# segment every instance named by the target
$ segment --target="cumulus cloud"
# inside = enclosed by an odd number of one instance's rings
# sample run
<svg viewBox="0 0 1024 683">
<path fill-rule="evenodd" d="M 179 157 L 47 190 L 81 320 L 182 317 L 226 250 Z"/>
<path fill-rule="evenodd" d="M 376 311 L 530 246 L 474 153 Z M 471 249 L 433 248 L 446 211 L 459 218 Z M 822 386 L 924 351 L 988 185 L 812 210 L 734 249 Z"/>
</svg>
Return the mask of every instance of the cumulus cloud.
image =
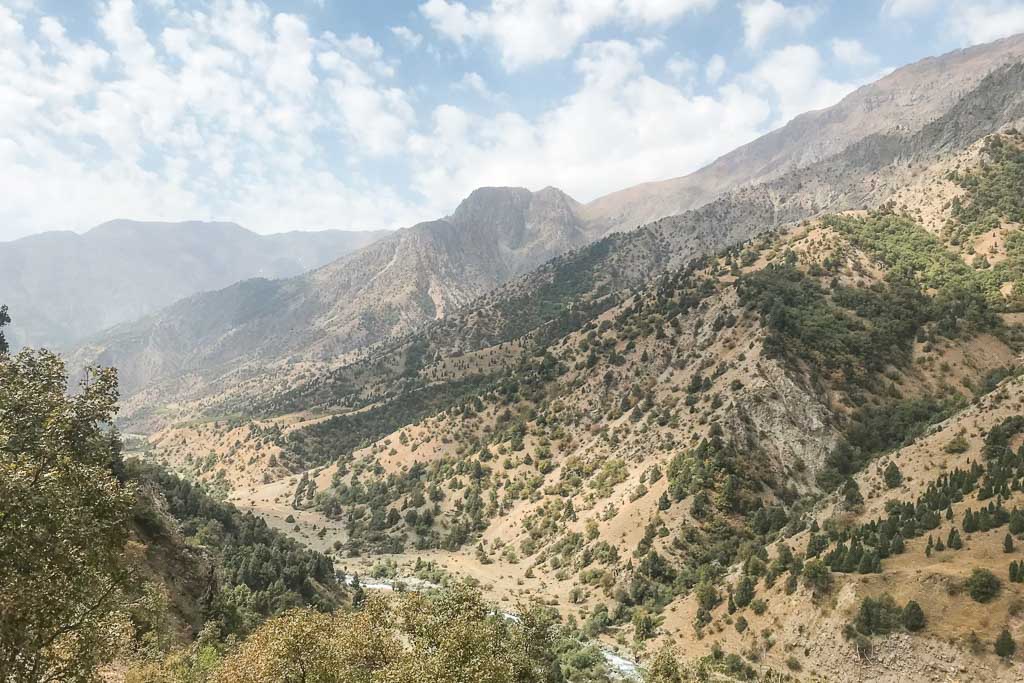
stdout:
<svg viewBox="0 0 1024 683">
<path fill-rule="evenodd" d="M 715 97 L 688 94 L 686 90 L 648 75 L 639 47 L 619 40 L 586 43 L 574 63 L 581 87 L 533 121 L 511 111 L 487 118 L 447 105 L 434 110 L 432 130 L 414 138 L 413 155 L 418 161 L 414 181 L 421 192 L 453 202 L 475 186 L 485 184 L 555 185 L 584 201 L 631 184 L 688 172 L 758 135 L 772 116 L 767 99 L 738 84 L 723 85 Z M 714 130 L 714 135 L 696 134 Z"/>
<path fill-rule="evenodd" d="M 837 82 L 825 76 L 825 63 L 817 49 L 808 45 L 791 45 L 771 53 L 748 73 L 741 77 L 742 81 L 756 91 L 774 97 L 777 114 L 776 123 L 781 124 L 806 111 L 821 109 L 837 102 L 858 86 L 860 82 Z"/>
<path fill-rule="evenodd" d="M 453 86 L 457 89 L 473 92 L 482 98 L 490 100 L 496 97 L 489 87 L 486 81 L 479 73 L 473 72 L 468 72 Z"/>
<path fill-rule="evenodd" d="M 861 67 L 873 66 L 879 64 L 879 58 L 874 54 L 867 50 L 860 41 L 853 39 L 834 39 L 831 43 L 832 52 L 836 59 L 845 64 L 850 66 Z"/>
<path fill-rule="evenodd" d="M 751 49 L 758 49 L 764 44 L 770 34 L 781 29 L 786 29 L 799 32 L 804 30 L 814 23 L 820 15 L 820 11 L 815 7 L 803 5 L 787 6 L 775 0 L 748 0 L 740 6 L 744 30 L 744 38 L 746 46 Z"/>
<path fill-rule="evenodd" d="M 963 44 L 970 45 L 987 42 L 1019 33 L 1024 31 L 1024 4 L 1016 0 L 960 0 L 955 3 L 950 12 L 949 22 L 950 28 L 960 39 Z"/>
<path fill-rule="evenodd" d="M 722 78 L 725 73 L 727 66 L 726 60 L 720 55 L 716 54 L 711 57 L 705 67 L 705 77 L 708 83 L 715 84 Z"/>
<path fill-rule="evenodd" d="M 715 0 L 493 0 L 485 10 L 472 10 L 458 0 L 428 0 L 420 6 L 420 11 L 438 33 L 462 47 L 471 41 L 492 40 L 500 50 L 503 65 L 510 71 L 568 56 L 585 36 L 603 26 L 614 23 L 637 25 L 659 24 L 675 20 L 689 12 L 708 9 L 717 4 Z"/>
<path fill-rule="evenodd" d="M 918 16 L 929 13 L 936 8 L 939 0 L 885 0 L 882 9 L 883 14 L 895 19 L 904 19 Z"/>
<path fill-rule="evenodd" d="M 390 29 L 391 33 L 410 49 L 417 49 L 423 41 L 423 37 L 406 26 L 397 26 Z"/>
<path fill-rule="evenodd" d="M 140 27 L 132 0 L 109 0 L 99 6 L 97 40 L 72 39 L 57 18 L 18 15 L 0 6 L 0 66 L 7 76 L 0 85 L 0 170 L 8 197 L 0 206 L 0 221 L 9 236 L 46 228 L 82 228 L 120 215 L 144 218 L 225 217 L 247 221 L 256 230 L 308 227 L 375 227 L 409 219 L 413 211 L 394 194 L 351 173 L 338 177 L 322 153 L 322 138 L 335 139 L 348 162 L 396 154 L 403 149 L 416 115 L 405 92 L 386 81 L 393 70 L 374 41 L 364 36 L 313 35 L 302 16 L 272 13 L 258 2 L 215 3 L 205 11 L 167 12 L 165 25 L 151 36 Z"/>
<path fill-rule="evenodd" d="M 570 74 L 552 100 L 520 112 L 473 68 L 461 68 L 430 97 L 400 86 L 401 63 L 374 37 L 317 31 L 299 14 L 273 13 L 259 0 L 230 0 L 181 11 L 168 1 L 160 21 L 142 25 L 132 0 L 102 0 L 93 30 L 71 33 L 55 18 L 0 8 L 0 182 L 6 191 L 0 212 L 0 239 L 43 229 L 82 228 L 116 217 L 165 220 L 215 218 L 236 220 L 255 229 L 398 226 L 447 213 L 471 190 L 481 185 L 560 186 L 583 202 L 628 185 L 689 172 L 804 110 L 832 104 L 857 84 L 830 80 L 822 55 L 813 47 L 798 44 L 768 53 L 743 73 L 717 54 L 701 65 L 678 53 L 663 60 L 655 58 L 667 43 L 653 38 L 585 40 L 587 33 L 615 22 L 648 28 L 712 4 L 711 0 L 496 0 L 483 11 L 445 0 L 424 3 L 453 12 L 448 37 L 467 41 L 493 38 L 508 66 L 517 63 L 519 43 L 504 43 L 492 29 L 511 17 L 532 19 L 530 7 L 549 8 L 558 23 L 576 27 L 551 44 L 575 44 Z M 473 92 L 489 100 L 488 116 L 444 101 L 453 89 Z M 384 40 L 392 49 L 424 47 L 411 33 L 384 27 Z M 832 53 L 850 63 L 865 58 L 853 45 L 836 42 Z M 694 84 L 703 74 L 707 86 L 702 93 Z"/>
</svg>

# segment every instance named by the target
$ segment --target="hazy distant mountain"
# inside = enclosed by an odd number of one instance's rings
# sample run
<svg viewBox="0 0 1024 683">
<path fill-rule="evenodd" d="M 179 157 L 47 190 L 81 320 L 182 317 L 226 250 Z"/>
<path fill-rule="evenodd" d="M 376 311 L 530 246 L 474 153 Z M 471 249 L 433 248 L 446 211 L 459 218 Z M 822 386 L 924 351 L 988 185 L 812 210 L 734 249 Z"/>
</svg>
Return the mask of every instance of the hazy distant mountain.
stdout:
<svg viewBox="0 0 1024 683">
<path fill-rule="evenodd" d="M 451 216 L 410 227 L 306 274 L 285 280 L 253 279 L 185 299 L 144 319 L 116 327 L 84 346 L 75 360 L 118 366 L 123 386 L 129 392 L 149 382 L 190 373 L 221 373 L 248 361 L 267 363 L 287 358 L 324 360 L 392 335 L 404 333 L 425 322 L 439 318 L 511 278 L 524 273 L 556 255 L 595 239 L 577 215 L 578 203 L 552 187 L 534 193 L 521 188 L 481 188 L 464 200 Z"/>
<path fill-rule="evenodd" d="M 83 234 L 66 231 L 48 232 L 0 244 L 0 301 L 8 305 L 13 319 L 9 334 L 14 346 L 66 346 L 105 328 L 137 318 L 199 291 L 217 289 L 251 277 L 282 278 L 310 270 L 383 237 L 388 231 L 348 231 L 292 232 L 261 236 L 233 223 L 209 222 L 162 223 L 115 220 L 96 227 Z"/>
</svg>

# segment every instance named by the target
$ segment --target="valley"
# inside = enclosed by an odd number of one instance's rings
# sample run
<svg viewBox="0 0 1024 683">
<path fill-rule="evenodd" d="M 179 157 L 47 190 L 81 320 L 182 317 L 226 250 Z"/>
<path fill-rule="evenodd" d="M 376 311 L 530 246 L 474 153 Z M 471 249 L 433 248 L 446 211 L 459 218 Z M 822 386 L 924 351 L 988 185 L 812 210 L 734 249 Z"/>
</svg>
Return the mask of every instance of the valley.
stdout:
<svg viewBox="0 0 1024 683">
<path fill-rule="evenodd" d="M 84 298 L 117 299 L 97 320 L 46 322 L 47 297 L 77 306 L 66 289 L 41 290 L 27 266 L 11 276 L 11 308 L 0 307 L 0 681 L 81 680 L 126 683 L 572 683 L 729 681 L 1024 681 L 1024 264 L 1024 34 L 886 70 L 830 107 L 806 113 L 684 177 L 642 183 L 581 203 L 557 188 L 479 187 L 448 215 L 393 231 L 255 234 L 229 223 L 167 225 L 115 221 L 80 236 L 53 232 L 0 245 L 0 264 L 31 261 L 5 253 L 48 240 L 65 244 L 39 260 L 87 245 L 141 269 L 135 290 L 97 266 L 70 277 Z M 333 34 L 318 40 L 336 50 L 356 49 Z M 41 309 L 21 328 L 17 305 Z M 340 51 L 319 65 L 343 64 Z"/>
</svg>

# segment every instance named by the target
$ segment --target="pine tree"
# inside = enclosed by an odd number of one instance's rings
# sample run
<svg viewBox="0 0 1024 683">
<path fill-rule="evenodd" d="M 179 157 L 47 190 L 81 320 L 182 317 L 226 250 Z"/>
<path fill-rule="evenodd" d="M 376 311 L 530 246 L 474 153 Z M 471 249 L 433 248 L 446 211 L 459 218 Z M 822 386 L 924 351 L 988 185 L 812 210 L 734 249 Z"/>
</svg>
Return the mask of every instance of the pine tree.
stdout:
<svg viewBox="0 0 1024 683">
<path fill-rule="evenodd" d="M 916 601 L 910 600 L 904 608 L 902 614 L 902 621 L 905 628 L 909 631 L 916 632 L 924 628 L 926 621 L 923 611 Z"/>
<path fill-rule="evenodd" d="M 891 554 L 895 555 L 902 554 L 905 550 L 905 545 L 903 537 L 899 532 L 893 538 L 890 546 L 890 550 Z"/>
<path fill-rule="evenodd" d="M 883 478 L 887 488 L 891 489 L 895 488 L 901 484 L 903 479 L 901 471 L 895 462 L 890 461 L 890 462 L 884 471 Z"/>
<path fill-rule="evenodd" d="M 743 608 L 750 604 L 755 594 L 754 583 L 750 576 L 743 576 L 737 587 L 734 597 L 736 607 Z"/>
<path fill-rule="evenodd" d="M 1004 553 L 1012 553 L 1014 550 L 1014 546 L 1013 537 L 1009 532 L 1004 536 L 1003 549 Z"/>
<path fill-rule="evenodd" d="M 963 523 L 963 528 L 965 533 L 972 533 L 978 529 L 977 520 L 972 510 L 968 509 L 965 513 Z"/>
<path fill-rule="evenodd" d="M 1005 627 L 1001 632 L 995 643 L 995 651 L 998 656 L 1006 658 L 1010 657 L 1015 653 L 1016 647 L 1015 641 L 1007 629 Z"/>
</svg>

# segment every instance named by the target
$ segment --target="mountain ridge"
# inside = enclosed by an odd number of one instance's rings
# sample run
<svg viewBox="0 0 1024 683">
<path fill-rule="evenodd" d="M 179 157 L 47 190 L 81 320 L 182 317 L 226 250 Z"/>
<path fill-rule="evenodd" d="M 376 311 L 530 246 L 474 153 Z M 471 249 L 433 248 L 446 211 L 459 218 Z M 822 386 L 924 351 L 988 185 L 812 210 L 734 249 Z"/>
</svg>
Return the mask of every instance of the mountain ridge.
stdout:
<svg viewBox="0 0 1024 683">
<path fill-rule="evenodd" d="M 230 222 L 143 222 L 120 219 L 103 223 L 84 233 L 61 231 L 43 233 L 0 244 L 0 268 L 4 273 L 0 296 L 16 315 L 10 334 L 14 345 L 66 347 L 109 326 L 139 317 L 199 291 L 225 286 L 241 279 L 255 276 L 282 277 L 300 273 L 383 237 L 387 232 L 299 231 L 262 236 Z"/>
</svg>

